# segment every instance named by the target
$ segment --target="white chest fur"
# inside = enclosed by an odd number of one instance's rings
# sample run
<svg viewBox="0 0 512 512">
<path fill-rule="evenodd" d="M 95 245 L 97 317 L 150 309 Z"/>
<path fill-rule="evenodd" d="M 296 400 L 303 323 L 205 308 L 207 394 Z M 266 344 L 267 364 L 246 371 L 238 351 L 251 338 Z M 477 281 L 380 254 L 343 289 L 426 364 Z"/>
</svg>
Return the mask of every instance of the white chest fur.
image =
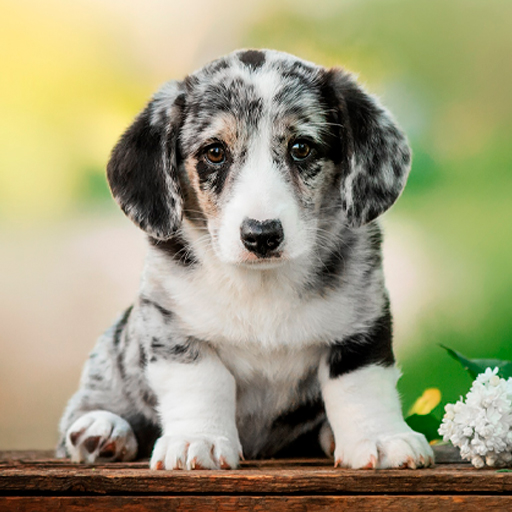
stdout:
<svg viewBox="0 0 512 512">
<path fill-rule="evenodd" d="M 363 325 L 367 315 L 362 315 L 356 287 L 350 284 L 325 296 L 310 296 L 299 283 L 305 279 L 300 274 L 301 268 L 281 267 L 270 270 L 257 270 L 227 266 L 212 259 L 193 271 L 175 266 L 169 258 L 154 249 L 150 249 L 142 283 L 142 294 L 151 298 L 175 313 L 184 332 L 223 348 L 236 347 L 247 349 L 252 346 L 265 351 L 312 346 L 331 342 L 353 333 Z"/>
</svg>

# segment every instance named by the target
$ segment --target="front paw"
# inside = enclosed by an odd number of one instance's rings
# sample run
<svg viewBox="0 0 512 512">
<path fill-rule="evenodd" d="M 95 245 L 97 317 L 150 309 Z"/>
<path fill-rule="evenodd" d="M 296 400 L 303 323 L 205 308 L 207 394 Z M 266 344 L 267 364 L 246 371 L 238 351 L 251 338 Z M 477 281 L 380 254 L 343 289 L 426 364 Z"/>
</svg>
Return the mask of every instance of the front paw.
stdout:
<svg viewBox="0 0 512 512">
<path fill-rule="evenodd" d="M 166 469 L 234 469 L 238 466 L 241 455 L 241 447 L 238 440 L 231 440 L 225 436 L 192 435 L 188 436 L 173 436 L 167 435 L 157 439 L 150 462 L 150 467 L 157 470 Z"/>
<path fill-rule="evenodd" d="M 344 467 L 358 469 L 409 468 L 413 469 L 431 466 L 434 462 L 433 451 L 423 435 L 411 430 L 393 434 L 367 437 L 351 438 L 347 436 L 337 441 L 334 453 L 335 467 Z"/>
<path fill-rule="evenodd" d="M 128 422 L 119 416 L 107 411 L 98 410 L 89 412 L 77 419 L 67 431 L 65 443 L 67 451 L 73 462 L 80 462 L 93 463 L 99 459 L 106 461 L 127 461 L 132 460 L 136 457 L 138 446 L 134 433 Z"/>
</svg>

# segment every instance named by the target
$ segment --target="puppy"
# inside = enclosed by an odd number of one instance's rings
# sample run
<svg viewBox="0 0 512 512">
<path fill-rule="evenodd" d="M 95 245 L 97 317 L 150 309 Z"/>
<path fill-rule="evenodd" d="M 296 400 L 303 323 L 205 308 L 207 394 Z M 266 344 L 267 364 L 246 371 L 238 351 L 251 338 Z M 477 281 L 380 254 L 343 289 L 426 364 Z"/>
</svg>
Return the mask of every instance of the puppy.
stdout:
<svg viewBox="0 0 512 512">
<path fill-rule="evenodd" d="M 333 457 L 336 466 L 355 468 L 421 467 L 431 464 L 434 454 L 423 436 L 411 430 L 403 420 L 396 384 L 399 374 L 393 355 L 390 306 L 384 283 L 381 256 L 381 230 L 376 220 L 400 196 L 411 164 L 408 143 L 388 112 L 343 69 L 326 69 L 278 51 L 238 51 L 211 63 L 181 81 L 171 81 L 161 88 L 115 146 L 108 167 L 108 179 L 114 198 L 128 217 L 147 234 L 148 251 L 138 298 L 99 340 L 84 368 L 79 391 L 71 398 L 60 424 L 61 439 L 57 453 L 74 461 L 127 460 L 150 455 L 151 469 L 236 468 L 242 455 L 251 458 L 316 454 L 320 450 Z"/>
</svg>

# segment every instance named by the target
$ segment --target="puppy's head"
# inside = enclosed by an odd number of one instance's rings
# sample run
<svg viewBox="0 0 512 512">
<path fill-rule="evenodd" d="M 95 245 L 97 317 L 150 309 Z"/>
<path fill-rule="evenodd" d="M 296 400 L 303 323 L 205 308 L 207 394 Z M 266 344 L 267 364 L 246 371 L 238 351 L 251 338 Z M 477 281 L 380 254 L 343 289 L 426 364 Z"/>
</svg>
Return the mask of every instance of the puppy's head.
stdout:
<svg viewBox="0 0 512 512">
<path fill-rule="evenodd" d="M 216 254 L 223 262 L 265 267 L 295 259 L 311 251 L 329 225 L 357 227 L 372 221 L 392 205 L 403 190 L 410 164 L 410 153 L 406 140 L 386 110 L 357 84 L 351 75 L 340 69 L 327 70 L 279 51 L 238 51 L 211 63 L 181 82 L 169 82 L 154 97 L 115 147 L 108 168 L 108 178 L 114 197 L 127 215 L 153 238 L 165 240 L 174 236 L 186 216 L 189 226 L 207 230 Z"/>
</svg>

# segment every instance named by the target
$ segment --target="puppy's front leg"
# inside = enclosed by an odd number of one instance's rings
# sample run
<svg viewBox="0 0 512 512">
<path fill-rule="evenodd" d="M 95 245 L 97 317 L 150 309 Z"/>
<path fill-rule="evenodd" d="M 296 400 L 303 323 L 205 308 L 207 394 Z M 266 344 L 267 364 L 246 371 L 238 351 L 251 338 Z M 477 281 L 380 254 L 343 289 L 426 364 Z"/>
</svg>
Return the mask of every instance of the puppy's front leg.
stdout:
<svg viewBox="0 0 512 512">
<path fill-rule="evenodd" d="M 158 408 L 163 434 L 156 442 L 150 462 L 151 469 L 227 469 L 237 467 L 242 452 L 235 421 L 236 389 L 234 378 L 222 363 L 215 352 L 207 346 L 203 346 L 195 353 L 193 358 L 155 358 L 148 364 L 147 371 L 148 379 L 158 398 Z"/>
<path fill-rule="evenodd" d="M 424 436 L 413 431 L 404 421 L 396 388 L 399 372 L 395 366 L 385 367 L 377 365 L 371 365 L 334 378 L 330 378 L 327 364 L 321 370 L 320 375 L 327 416 L 334 435 L 335 447 L 335 466 L 355 468 L 382 468 L 405 467 L 415 468 L 430 465 L 433 461 L 433 453 Z"/>
<path fill-rule="evenodd" d="M 430 465 L 433 461 L 433 451 L 423 435 L 415 432 L 404 421 L 396 385 L 400 372 L 395 366 L 391 346 L 391 319 L 388 312 L 366 333 L 354 336 L 330 347 L 330 353 L 320 366 L 319 377 L 328 420 L 332 429 L 335 445 L 334 454 L 336 466 L 355 468 L 379 468 L 408 467 L 413 468 Z"/>
</svg>

